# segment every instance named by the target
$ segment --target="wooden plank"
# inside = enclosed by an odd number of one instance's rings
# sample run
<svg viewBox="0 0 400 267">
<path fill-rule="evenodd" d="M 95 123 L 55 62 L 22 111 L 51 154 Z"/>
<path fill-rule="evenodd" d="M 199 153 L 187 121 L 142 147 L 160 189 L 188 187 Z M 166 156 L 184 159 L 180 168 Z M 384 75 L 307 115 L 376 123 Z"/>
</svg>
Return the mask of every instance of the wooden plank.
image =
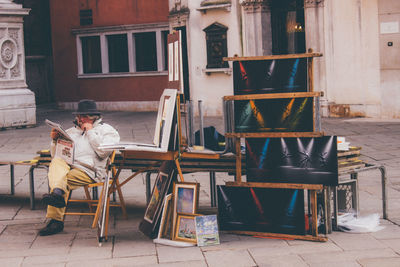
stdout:
<svg viewBox="0 0 400 267">
<path fill-rule="evenodd" d="M 236 95 L 224 96 L 223 99 L 224 101 L 235 100 L 252 100 L 267 99 L 271 99 L 292 98 L 296 98 L 315 97 L 319 97 L 324 93 L 320 92 L 299 92 L 295 93 L 281 93 L 261 94 L 241 95 Z"/>
<path fill-rule="evenodd" d="M 309 53 L 295 54 L 275 55 L 262 56 L 242 57 L 224 57 L 223 60 L 226 61 L 240 61 L 259 60 L 267 60 L 282 59 L 301 58 L 305 58 L 320 57 L 324 55 L 322 53 L 318 53 L 314 52 L 316 53 Z"/>
<path fill-rule="evenodd" d="M 241 150 L 241 145 L 240 138 L 235 138 L 236 157 L 236 177 L 235 181 L 237 182 L 241 182 L 242 169 Z"/>
<path fill-rule="evenodd" d="M 272 188 L 293 189 L 298 189 L 317 190 L 321 190 L 323 189 L 323 185 L 319 184 L 303 184 L 283 183 L 273 183 L 253 182 L 226 182 L 225 184 L 226 186 L 241 187 L 251 187 L 268 188 Z"/>
<path fill-rule="evenodd" d="M 280 137 L 319 137 L 324 136 L 324 132 L 259 132 L 255 133 L 225 133 L 225 137 L 230 138 L 252 138 L 250 137 L 259 138 L 266 138 L 271 137 L 269 138 Z"/>
<path fill-rule="evenodd" d="M 324 242 L 328 241 L 328 238 L 323 236 L 300 235 L 295 235 L 276 233 L 266 233 L 262 232 L 244 231 L 227 231 L 225 232 L 243 235 L 260 236 L 276 238 L 289 239 L 303 240 L 312 241 Z"/>
<path fill-rule="evenodd" d="M 162 152 L 156 152 L 140 151 L 128 150 L 124 150 L 123 152 L 122 150 L 122 155 L 125 159 L 126 160 L 131 158 L 132 159 L 145 159 L 164 160 L 173 160 L 177 157 L 178 153 L 179 152 L 174 151 Z"/>
<path fill-rule="evenodd" d="M 311 209 L 312 223 L 311 221 L 312 226 L 311 228 L 311 232 L 313 236 L 318 236 L 318 229 L 317 220 L 318 222 L 317 213 L 317 194 L 316 190 L 310 190 L 310 195 Z"/>
<path fill-rule="evenodd" d="M 181 158 L 184 159 L 218 159 L 220 158 L 220 154 L 214 153 L 216 154 L 210 154 L 198 152 L 184 152 L 181 154 Z"/>
</svg>

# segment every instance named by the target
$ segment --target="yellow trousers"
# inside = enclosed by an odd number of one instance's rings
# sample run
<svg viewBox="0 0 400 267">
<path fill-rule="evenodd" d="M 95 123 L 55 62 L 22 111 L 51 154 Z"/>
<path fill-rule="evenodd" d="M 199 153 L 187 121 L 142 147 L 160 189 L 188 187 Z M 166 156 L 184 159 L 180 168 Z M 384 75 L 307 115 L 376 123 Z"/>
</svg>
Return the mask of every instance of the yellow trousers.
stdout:
<svg viewBox="0 0 400 267">
<path fill-rule="evenodd" d="M 88 176 L 85 172 L 77 168 L 72 168 L 63 160 L 59 158 L 53 158 L 50 164 L 49 169 L 48 175 L 49 185 L 51 193 L 55 187 L 61 189 L 65 192 L 64 196 L 66 204 L 69 197 L 70 191 L 77 188 L 89 184 L 96 182 Z M 65 208 L 58 208 L 48 205 L 47 209 L 47 213 L 46 217 L 60 221 L 64 220 Z"/>
</svg>

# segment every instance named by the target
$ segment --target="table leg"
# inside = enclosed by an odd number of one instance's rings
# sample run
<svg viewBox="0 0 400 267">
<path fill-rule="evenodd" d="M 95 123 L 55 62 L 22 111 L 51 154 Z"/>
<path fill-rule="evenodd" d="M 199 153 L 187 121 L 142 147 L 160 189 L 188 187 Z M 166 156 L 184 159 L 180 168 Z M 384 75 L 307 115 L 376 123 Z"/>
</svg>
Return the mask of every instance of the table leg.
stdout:
<svg viewBox="0 0 400 267">
<path fill-rule="evenodd" d="M 11 185 L 10 190 L 10 194 L 13 195 L 15 194 L 15 187 L 14 166 L 13 164 L 10 164 L 10 187 Z"/>
<path fill-rule="evenodd" d="M 146 175 L 146 203 L 148 204 L 150 200 L 151 196 L 151 172 L 147 172 Z"/>
<path fill-rule="evenodd" d="M 34 183 L 34 172 L 35 166 L 31 166 L 29 170 L 29 176 L 30 194 L 30 206 L 31 210 L 34 210 L 35 208 L 35 200 Z"/>
<path fill-rule="evenodd" d="M 381 177 L 382 191 L 382 195 L 383 215 L 383 219 L 388 219 L 387 208 L 387 202 L 386 187 L 386 183 L 387 179 L 386 174 L 386 170 L 384 166 L 380 166 L 379 169 L 381 172 Z"/>
<path fill-rule="evenodd" d="M 216 181 L 215 172 L 211 171 L 210 171 L 210 193 L 211 203 L 211 207 L 216 207 Z"/>
</svg>

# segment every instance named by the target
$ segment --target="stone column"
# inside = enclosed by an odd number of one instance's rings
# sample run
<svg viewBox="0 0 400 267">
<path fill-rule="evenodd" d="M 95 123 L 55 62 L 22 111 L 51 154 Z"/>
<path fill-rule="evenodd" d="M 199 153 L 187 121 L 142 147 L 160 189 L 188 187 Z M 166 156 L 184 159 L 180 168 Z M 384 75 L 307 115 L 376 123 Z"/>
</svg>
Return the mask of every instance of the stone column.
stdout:
<svg viewBox="0 0 400 267">
<path fill-rule="evenodd" d="M 324 12 L 324 0 L 304 0 L 305 29 L 306 33 L 306 50 L 311 49 L 315 52 L 319 52 L 323 53 L 323 57 L 318 58 L 314 58 L 314 90 L 324 92 L 324 96 L 321 100 L 321 110 L 322 116 L 328 116 L 328 111 L 327 109 L 328 105 L 327 101 L 328 97 L 326 77 L 325 42 Z"/>
<path fill-rule="evenodd" d="M 271 16 L 271 12 L 269 0 L 243 0 L 241 3 L 243 10 L 243 38 L 244 56 L 255 56 L 272 55 L 272 35 Z"/>
<path fill-rule="evenodd" d="M 30 9 L 22 8 L 22 5 L 13 3 L 11 0 L 0 0 L 0 128 L 24 126 L 36 124 L 36 113 L 35 96 L 33 92 L 27 88 L 25 70 L 25 60 L 23 36 L 23 17 L 29 13 Z"/>
</svg>

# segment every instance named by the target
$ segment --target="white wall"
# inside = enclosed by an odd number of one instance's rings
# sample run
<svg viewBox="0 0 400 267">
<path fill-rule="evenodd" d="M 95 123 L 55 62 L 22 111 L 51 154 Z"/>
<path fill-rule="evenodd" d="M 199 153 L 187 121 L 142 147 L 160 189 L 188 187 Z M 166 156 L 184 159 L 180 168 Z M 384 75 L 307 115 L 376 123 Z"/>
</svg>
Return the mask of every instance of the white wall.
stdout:
<svg viewBox="0 0 400 267">
<path fill-rule="evenodd" d="M 400 26 L 400 0 L 379 0 L 379 25 L 385 26 L 386 25 L 381 23 L 389 23 L 380 32 L 379 38 L 380 42 L 380 54 L 381 80 L 382 102 L 382 117 L 395 118 L 400 118 L 400 34 L 399 30 Z M 387 28 L 387 26 L 396 26 L 392 30 Z M 387 45 L 392 42 L 392 46 Z"/>
<path fill-rule="evenodd" d="M 350 115 L 359 116 L 378 117 L 381 113 L 381 102 L 380 81 L 378 27 L 378 9 L 377 0 L 336 0 L 332 1 L 325 1 L 324 14 L 325 48 L 324 54 L 326 65 L 326 87 L 327 99 L 330 104 L 342 104 L 350 106 Z"/>
<path fill-rule="evenodd" d="M 207 63 L 207 57 L 205 33 L 203 29 L 216 22 L 220 23 L 228 27 L 227 35 L 228 57 L 232 57 L 236 54 L 241 54 L 241 43 L 238 28 L 238 22 L 237 5 L 236 1 L 232 0 L 232 6 L 230 11 L 222 10 L 209 10 L 204 13 L 196 10 L 200 5 L 200 1 L 196 0 L 188 1 L 190 12 L 187 28 L 188 49 L 190 84 L 190 92 L 191 98 L 195 103 L 195 111 L 197 108 L 197 100 L 203 100 L 203 115 L 210 116 L 217 116 L 222 115 L 222 97 L 226 95 L 233 95 L 233 78 L 232 73 L 228 74 L 222 73 L 212 73 L 208 75 L 203 71 L 206 67 Z M 233 65 L 229 62 L 230 67 Z"/>
</svg>

